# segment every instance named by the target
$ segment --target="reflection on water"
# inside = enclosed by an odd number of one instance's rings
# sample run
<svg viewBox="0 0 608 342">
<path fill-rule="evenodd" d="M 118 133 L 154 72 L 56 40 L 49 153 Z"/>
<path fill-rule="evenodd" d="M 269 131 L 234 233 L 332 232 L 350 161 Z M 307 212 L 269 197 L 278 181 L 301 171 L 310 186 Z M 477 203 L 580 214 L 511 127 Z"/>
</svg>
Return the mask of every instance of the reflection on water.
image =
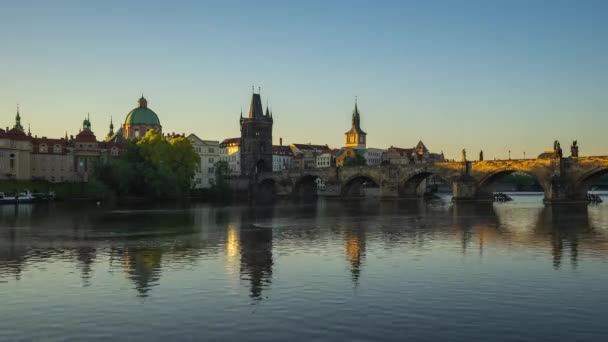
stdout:
<svg viewBox="0 0 608 342">
<path fill-rule="evenodd" d="M 478 319 L 492 309 L 492 302 L 504 297 L 513 307 L 550 306 L 547 297 L 564 289 L 574 289 L 601 284 L 608 279 L 608 205 L 586 206 L 544 206 L 538 196 L 524 196 L 512 202 L 497 204 L 451 204 L 447 198 L 431 202 L 343 202 L 321 201 L 312 205 L 280 205 L 263 208 L 196 206 L 189 208 L 167 208 L 119 210 L 92 207 L 70 208 L 64 204 L 0 206 L 0 294 L 14 305 L 1 307 L 0 339 L 20 336 L 26 340 L 37 338 L 18 326 L 19 321 L 58 305 L 84 303 L 82 309 L 103 312 L 100 307 L 116 307 L 118 317 L 147 316 L 146 308 L 124 305 L 136 298 L 135 305 L 147 305 L 149 312 L 170 312 L 186 321 L 194 318 L 182 311 L 198 302 L 203 315 L 218 314 L 189 324 L 223 326 L 249 312 L 243 305 L 260 305 L 265 302 L 272 303 L 274 310 L 266 313 L 267 321 L 256 322 L 256 335 L 248 335 L 250 327 L 240 326 L 230 336 L 226 330 L 207 331 L 214 338 L 240 337 L 263 340 L 263 330 L 279 329 L 275 325 L 289 317 L 283 337 L 315 338 L 314 330 L 322 329 L 318 336 L 335 334 L 344 339 L 356 338 L 355 331 L 339 330 L 345 323 L 339 319 L 302 323 L 312 315 L 331 311 L 345 319 L 362 309 L 379 322 L 391 318 L 421 323 L 446 310 L 466 310 L 463 315 Z M 82 331 L 48 327 L 41 321 L 39 328 L 66 338 L 97 338 Z M 492 294 L 490 301 L 468 307 L 459 298 L 469 298 L 469 304 L 479 300 L 461 284 L 486 284 L 476 295 Z M 596 310 L 608 313 L 608 307 L 598 305 L 607 295 L 581 293 Z M 103 332 L 124 329 L 105 321 L 105 315 L 95 322 Z M 478 337 L 465 328 L 458 337 L 451 335 L 436 336 L 464 340 Z M 535 295 L 537 302 L 514 286 L 524 281 Z M 385 333 L 378 325 L 368 326 L 370 337 Z M 139 338 L 161 339 L 151 328 Z M 587 318 L 582 311 L 576 318 L 564 313 L 563 321 Z M 585 311 L 572 302 L 569 309 Z M 409 303 L 407 308 L 398 309 L 401 301 Z M 72 274 L 78 275 L 79 283 L 72 282 Z M 564 266 L 577 274 L 564 273 Z M 505 309 L 496 301 L 496 310 Z M 491 329 L 484 335 L 492 339 Z M 592 320 L 585 323 L 595 329 Z"/>
</svg>

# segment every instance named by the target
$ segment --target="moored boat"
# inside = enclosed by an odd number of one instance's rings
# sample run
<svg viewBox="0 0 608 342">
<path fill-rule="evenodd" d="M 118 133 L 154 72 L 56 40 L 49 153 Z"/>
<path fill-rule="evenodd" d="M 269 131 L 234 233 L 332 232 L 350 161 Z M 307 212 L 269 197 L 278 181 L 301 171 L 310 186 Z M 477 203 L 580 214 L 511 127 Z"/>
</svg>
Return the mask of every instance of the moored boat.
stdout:
<svg viewBox="0 0 608 342">
<path fill-rule="evenodd" d="M 35 201 L 35 198 L 30 191 L 25 191 L 25 192 L 8 194 L 3 192 L 0 192 L 0 204 L 5 204 L 26 203 L 30 203 Z"/>
</svg>

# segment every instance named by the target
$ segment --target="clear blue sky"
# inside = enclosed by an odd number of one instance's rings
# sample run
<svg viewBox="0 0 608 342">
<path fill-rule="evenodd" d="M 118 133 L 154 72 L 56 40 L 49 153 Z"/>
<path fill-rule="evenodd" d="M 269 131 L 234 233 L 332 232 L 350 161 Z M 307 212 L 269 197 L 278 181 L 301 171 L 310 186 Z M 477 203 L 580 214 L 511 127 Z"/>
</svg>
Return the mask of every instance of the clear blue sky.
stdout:
<svg viewBox="0 0 608 342">
<path fill-rule="evenodd" d="M 349 129 L 354 97 L 358 95 L 363 129 L 367 131 L 369 147 L 412 146 L 421 138 L 432 151 L 444 151 L 448 157 L 458 158 L 463 146 L 474 156 L 482 148 L 487 158 L 506 157 L 510 148 L 514 157 L 535 155 L 552 146 L 553 140 L 559 139 L 565 147 L 578 138 L 582 154 L 608 154 L 608 1 L 261 1 L 231 1 L 17 1 L 0 3 L 0 126 L 13 125 L 16 103 L 20 103 L 23 122 L 31 124 L 33 134 L 57 137 L 76 133 L 88 111 L 98 138 L 106 134 L 110 115 L 120 123 L 143 92 L 160 119 L 165 132 L 195 133 L 205 139 L 221 139 L 240 135 L 238 121 L 241 106 L 246 112 L 253 84 L 262 86 L 262 97 L 270 103 L 275 117 L 274 140 L 284 137 L 284 142 L 327 143 L 334 147 L 343 146 L 344 132 Z"/>
</svg>

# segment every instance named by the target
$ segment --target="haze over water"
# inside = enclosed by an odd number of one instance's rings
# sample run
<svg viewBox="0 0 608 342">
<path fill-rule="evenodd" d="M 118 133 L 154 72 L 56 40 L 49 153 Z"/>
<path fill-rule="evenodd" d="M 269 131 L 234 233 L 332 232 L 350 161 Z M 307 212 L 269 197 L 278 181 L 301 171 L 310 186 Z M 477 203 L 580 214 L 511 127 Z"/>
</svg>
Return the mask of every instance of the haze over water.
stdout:
<svg viewBox="0 0 608 342">
<path fill-rule="evenodd" d="M 515 201 L 502 204 L 452 205 L 447 198 L 432 202 L 320 201 L 315 204 L 280 204 L 267 208 L 217 207 L 196 204 L 186 208 L 137 208 L 126 210 L 84 207 L 77 212 L 61 204 L 0 207 L 0 318 L 0 340 L 128 340 L 132 341 L 191 340 L 281 340 L 304 341 L 317 340 L 516 341 L 604 341 L 607 330 L 604 319 L 608 314 L 608 205 L 559 208 L 543 205 L 541 195 L 515 196 Z"/>
</svg>

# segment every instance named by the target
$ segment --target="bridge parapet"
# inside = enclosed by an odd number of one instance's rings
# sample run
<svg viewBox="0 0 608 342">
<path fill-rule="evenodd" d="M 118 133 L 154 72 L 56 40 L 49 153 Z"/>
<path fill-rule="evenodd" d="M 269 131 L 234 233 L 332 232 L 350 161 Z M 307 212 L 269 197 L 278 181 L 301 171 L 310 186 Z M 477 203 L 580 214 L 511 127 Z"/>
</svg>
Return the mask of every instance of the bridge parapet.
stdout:
<svg viewBox="0 0 608 342">
<path fill-rule="evenodd" d="M 366 184 L 373 184 L 379 188 L 379 196 L 384 198 L 413 197 L 417 196 L 416 189 L 420 183 L 429 177 L 435 175 L 445 180 L 452 189 L 454 200 L 475 200 L 491 198 L 492 184 L 502 175 L 514 172 L 522 172 L 533 176 L 545 192 L 545 200 L 549 202 L 563 202 L 580 200 L 586 193 L 589 181 L 600 175 L 608 173 L 608 157 L 583 157 L 579 158 L 518 159 L 457 162 L 438 162 L 418 164 L 348 167 L 330 167 L 326 168 L 260 173 L 255 181 L 259 184 L 272 184 L 275 193 L 282 195 L 289 195 L 301 190 L 303 185 L 316 182 L 332 189 L 331 194 L 342 195 L 350 194 L 352 186 L 362 187 Z"/>
</svg>

